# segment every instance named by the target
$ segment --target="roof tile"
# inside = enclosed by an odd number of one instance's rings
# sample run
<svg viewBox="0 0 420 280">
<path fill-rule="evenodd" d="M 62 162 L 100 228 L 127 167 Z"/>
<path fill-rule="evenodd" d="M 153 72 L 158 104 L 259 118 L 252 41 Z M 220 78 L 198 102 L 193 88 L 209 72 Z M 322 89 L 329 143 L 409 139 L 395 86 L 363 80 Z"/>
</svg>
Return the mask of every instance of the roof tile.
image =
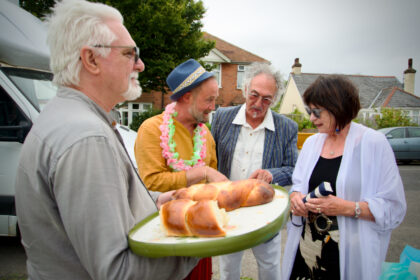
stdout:
<svg viewBox="0 0 420 280">
<path fill-rule="evenodd" d="M 203 32 L 203 38 L 206 40 L 211 40 L 215 41 L 215 48 L 222 53 L 232 61 L 232 63 L 244 64 L 248 64 L 254 62 L 262 62 L 269 63 L 271 62 L 263 58 L 236 46 L 206 32 Z"/>
</svg>

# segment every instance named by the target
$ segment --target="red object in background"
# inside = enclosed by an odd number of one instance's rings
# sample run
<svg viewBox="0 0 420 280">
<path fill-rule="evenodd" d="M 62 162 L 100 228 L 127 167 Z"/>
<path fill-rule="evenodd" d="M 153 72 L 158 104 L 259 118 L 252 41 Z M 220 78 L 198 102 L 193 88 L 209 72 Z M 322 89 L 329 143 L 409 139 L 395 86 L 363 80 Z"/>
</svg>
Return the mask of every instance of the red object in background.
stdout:
<svg viewBox="0 0 420 280">
<path fill-rule="evenodd" d="M 212 272 L 212 261 L 211 257 L 207 257 L 200 260 L 199 262 L 190 273 L 184 280 L 211 280 Z"/>
</svg>

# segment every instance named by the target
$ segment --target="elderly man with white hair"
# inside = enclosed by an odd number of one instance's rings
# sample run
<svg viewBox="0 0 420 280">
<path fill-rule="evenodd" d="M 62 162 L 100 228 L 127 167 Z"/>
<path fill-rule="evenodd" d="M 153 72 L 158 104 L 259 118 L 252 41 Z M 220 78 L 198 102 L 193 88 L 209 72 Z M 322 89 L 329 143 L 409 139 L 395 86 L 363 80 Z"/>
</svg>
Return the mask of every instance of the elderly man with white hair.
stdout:
<svg viewBox="0 0 420 280">
<path fill-rule="evenodd" d="M 117 103 L 136 98 L 140 95 L 141 89 L 137 80 L 138 73 L 144 71 L 144 65 L 139 56 L 139 50 L 123 23 L 123 18 L 117 10 L 106 5 L 79 0 L 64 0 L 56 4 L 49 20 L 48 42 L 51 50 L 51 66 L 54 76 L 54 81 L 59 87 L 57 95 L 44 109 L 34 124 L 23 146 L 16 179 L 16 208 L 23 245 L 27 255 L 27 268 L 29 279 L 183 279 L 197 263 L 199 259 L 183 257 L 148 258 L 135 255 L 128 247 L 128 232 L 137 223 L 158 210 L 158 206 L 169 199 L 168 195 L 148 191 L 143 184 L 126 151 L 120 135 L 116 129 L 111 110 Z"/>
<path fill-rule="evenodd" d="M 246 99 L 246 103 L 240 106 L 220 108 L 216 111 L 212 124 L 212 133 L 216 143 L 218 163 L 218 170 L 232 180 L 239 180 L 249 178 L 261 179 L 269 183 L 281 185 L 290 185 L 292 175 L 297 158 L 297 124 L 291 120 L 274 112 L 269 108 L 279 100 L 282 84 L 282 80 L 280 74 L 272 69 L 269 65 L 262 63 L 254 63 L 247 69 L 244 84 L 244 95 Z M 274 238 L 253 248 L 252 249 L 258 265 L 258 275 L 260 280 L 271 280 L 280 279 L 280 270 L 281 238 L 279 232 Z M 221 279 L 239 279 L 243 252 L 236 253 L 220 256 L 220 271 Z"/>
</svg>

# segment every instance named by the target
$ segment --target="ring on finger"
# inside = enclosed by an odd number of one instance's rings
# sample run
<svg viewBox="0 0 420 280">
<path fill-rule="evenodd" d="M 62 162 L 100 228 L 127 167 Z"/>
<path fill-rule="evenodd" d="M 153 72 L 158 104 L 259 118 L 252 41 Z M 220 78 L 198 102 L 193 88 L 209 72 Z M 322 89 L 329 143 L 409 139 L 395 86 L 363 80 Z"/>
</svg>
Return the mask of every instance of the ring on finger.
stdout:
<svg viewBox="0 0 420 280">
<path fill-rule="evenodd" d="M 321 209 L 322 208 L 318 207 L 316 209 L 319 214 L 321 213 Z"/>
</svg>

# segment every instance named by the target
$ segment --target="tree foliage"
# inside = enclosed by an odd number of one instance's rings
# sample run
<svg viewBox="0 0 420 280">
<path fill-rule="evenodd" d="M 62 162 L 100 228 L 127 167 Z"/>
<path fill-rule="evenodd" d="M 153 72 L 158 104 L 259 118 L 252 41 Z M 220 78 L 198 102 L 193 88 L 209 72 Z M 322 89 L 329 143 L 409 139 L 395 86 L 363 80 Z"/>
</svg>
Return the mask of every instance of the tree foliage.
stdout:
<svg viewBox="0 0 420 280">
<path fill-rule="evenodd" d="M 41 19 L 42 19 L 51 12 L 50 8 L 52 8 L 55 2 L 55 0 L 44 0 L 40 1 L 26 0 L 19 0 L 19 4 L 22 8 L 31 13 L 35 16 Z"/>
<path fill-rule="evenodd" d="M 171 71 L 179 64 L 190 58 L 198 59 L 207 55 L 214 46 L 216 42 L 208 41 L 203 39 L 201 29 L 203 25 L 200 20 L 204 17 L 205 10 L 202 1 L 186 0 L 100 0 L 91 2 L 100 2 L 114 7 L 120 11 L 124 18 L 124 23 L 140 50 L 140 56 L 145 65 L 145 71 L 139 77 L 140 82 L 145 93 L 155 90 L 166 93 L 166 78 Z M 55 1 L 51 0 L 30 1 L 28 0 L 20 0 L 21 6 L 38 17 L 44 16 L 49 13 Z"/>
<path fill-rule="evenodd" d="M 376 115 L 375 118 L 376 125 L 378 129 L 382 128 L 400 126 L 417 126 L 416 124 L 411 121 L 411 120 L 404 111 L 392 108 L 381 108 L 381 115 Z"/>
</svg>

